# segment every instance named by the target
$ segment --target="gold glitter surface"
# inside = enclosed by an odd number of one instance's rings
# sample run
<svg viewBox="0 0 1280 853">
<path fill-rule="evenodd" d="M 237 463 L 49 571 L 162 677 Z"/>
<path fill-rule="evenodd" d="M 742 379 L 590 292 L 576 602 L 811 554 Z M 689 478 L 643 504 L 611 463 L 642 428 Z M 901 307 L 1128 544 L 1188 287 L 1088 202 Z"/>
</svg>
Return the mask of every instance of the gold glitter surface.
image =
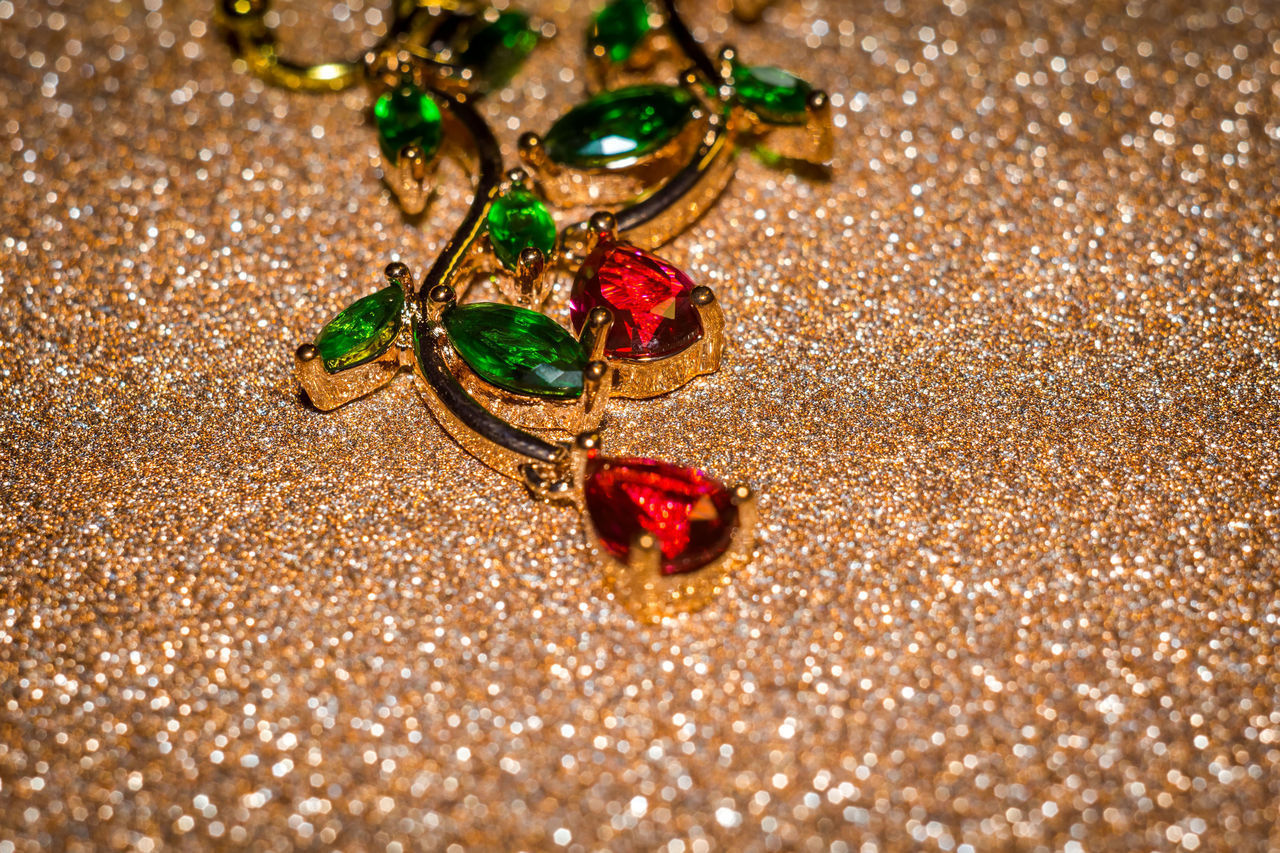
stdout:
<svg viewBox="0 0 1280 853">
<path fill-rule="evenodd" d="M 466 201 L 456 175 L 422 222 L 406 222 L 379 182 L 364 93 L 309 97 L 271 89 L 232 70 L 205 1 L 0 0 L 0 508 L 0 850 L 238 846 L 359 850 L 1100 850 L 1280 850 L 1280 715 L 1277 434 L 1280 423 L 1280 8 L 1267 0 L 1043 2 L 781 0 L 752 28 L 707 4 L 685 3 L 700 39 L 736 42 L 747 61 L 791 67 L 831 91 L 840 154 L 828 183 L 775 172 L 748 156 L 717 208 L 662 253 L 718 291 L 734 341 L 723 370 L 660 400 L 617 404 L 607 446 L 692 463 L 760 489 L 759 556 L 707 612 L 643 628 L 602 594 L 573 513 L 538 503 L 458 450 L 431 421 L 408 381 L 328 416 L 301 406 L 290 371 L 292 349 L 348 301 L 377 287 L 387 260 L 428 266 Z M 561 31 L 484 110 L 507 146 L 582 96 L 582 4 L 558 0 L 538 7 Z M 328 27 L 299 16 L 292 36 L 351 50 L 377 6 L 350 0 Z"/>
</svg>

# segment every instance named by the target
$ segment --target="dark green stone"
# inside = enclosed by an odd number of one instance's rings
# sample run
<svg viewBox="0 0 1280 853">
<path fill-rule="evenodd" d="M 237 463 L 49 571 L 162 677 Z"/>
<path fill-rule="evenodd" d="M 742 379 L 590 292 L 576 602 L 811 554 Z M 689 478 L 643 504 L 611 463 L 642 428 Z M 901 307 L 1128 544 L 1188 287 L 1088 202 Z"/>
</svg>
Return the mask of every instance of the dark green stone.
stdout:
<svg viewBox="0 0 1280 853">
<path fill-rule="evenodd" d="M 442 135 L 442 122 L 439 107 L 430 95 L 410 85 L 404 85 L 385 93 L 375 102 L 374 115 L 381 148 L 388 161 L 394 164 L 398 161 L 400 151 L 407 145 L 415 143 L 420 147 L 427 158 L 433 156 L 440 146 Z"/>
<path fill-rule="evenodd" d="M 814 90 L 810 84 L 789 72 L 774 67 L 762 66 L 734 66 L 734 80 L 736 93 L 739 100 L 762 117 L 773 122 L 789 124 L 803 123 L 807 116 L 806 110 L 808 99 Z"/>
<path fill-rule="evenodd" d="M 556 241 L 556 228 L 554 220 L 545 205 L 528 189 L 514 187 L 506 193 L 495 200 L 490 208 L 487 219 L 490 241 L 499 260 L 509 270 L 515 270 L 521 251 L 529 247 L 538 248 L 549 258 Z"/>
<path fill-rule="evenodd" d="M 594 55 L 599 48 L 609 60 L 619 63 L 626 61 L 650 30 L 649 11 L 645 0 L 614 0 L 600 11 L 595 18 L 588 41 L 589 48 Z"/>
<path fill-rule="evenodd" d="M 575 168 L 594 168 L 623 165 L 656 150 L 676 136 L 689 120 L 695 101 L 687 91 L 673 87 L 654 85 L 640 85 L 602 93 L 576 106 L 554 123 L 545 136 L 546 153 L 554 162 Z"/>
<path fill-rule="evenodd" d="M 486 382 L 515 393 L 554 399 L 575 399 L 582 395 L 586 358 L 581 345 L 567 330 L 539 312 L 499 303 L 475 303 L 457 306 L 444 315 L 443 322 L 451 343 L 464 362 Z"/>
<path fill-rule="evenodd" d="M 327 371 L 334 372 L 372 360 L 385 353 L 394 340 L 399 329 L 401 310 L 403 306 L 403 293 L 399 285 L 393 285 L 358 300 L 341 312 L 324 326 L 314 342 Z"/>
<path fill-rule="evenodd" d="M 510 80 L 539 41 L 537 34 L 531 29 L 529 16 L 521 12 L 509 11 L 499 14 L 494 21 L 486 23 L 472 34 L 457 58 L 463 66 L 473 69 L 485 83 L 489 89 L 500 88 Z"/>
</svg>

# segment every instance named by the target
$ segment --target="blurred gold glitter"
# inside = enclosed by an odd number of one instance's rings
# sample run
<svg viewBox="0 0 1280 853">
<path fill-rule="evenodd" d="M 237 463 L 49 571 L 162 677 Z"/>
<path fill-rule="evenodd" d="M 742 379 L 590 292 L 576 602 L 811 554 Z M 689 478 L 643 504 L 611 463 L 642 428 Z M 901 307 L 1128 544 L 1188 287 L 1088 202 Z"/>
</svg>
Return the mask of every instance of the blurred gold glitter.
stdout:
<svg viewBox="0 0 1280 853">
<path fill-rule="evenodd" d="M 738 343 L 722 371 L 661 400 L 620 406 L 609 446 L 695 464 L 761 489 L 760 557 L 707 613 L 642 628 L 600 594 L 572 513 L 536 503 L 448 443 L 406 382 L 330 416 L 301 407 L 289 371 L 291 348 L 346 302 L 375 287 L 387 260 L 428 265 L 466 194 L 454 179 L 423 223 L 406 223 L 378 182 L 362 92 L 316 98 L 276 91 L 235 72 L 209 21 L 211 1 L 0 0 L 0 676 L 0 851 L 232 846 L 359 850 L 972 851 L 1280 850 L 1279 490 L 1280 486 L 1280 7 L 1266 0 L 1036 2 L 780 0 L 754 28 L 689 0 L 700 38 L 734 41 L 748 61 L 791 67 L 832 92 L 840 155 L 829 184 L 779 174 L 746 156 L 720 205 L 664 253 L 719 293 Z M 561 31 L 485 109 L 507 145 L 581 97 L 583 5 L 557 0 L 537 6 Z M 346 0 L 318 27 L 287 3 L 282 23 L 327 48 L 358 50 L 355 32 L 382 19 L 373 0 Z"/>
</svg>

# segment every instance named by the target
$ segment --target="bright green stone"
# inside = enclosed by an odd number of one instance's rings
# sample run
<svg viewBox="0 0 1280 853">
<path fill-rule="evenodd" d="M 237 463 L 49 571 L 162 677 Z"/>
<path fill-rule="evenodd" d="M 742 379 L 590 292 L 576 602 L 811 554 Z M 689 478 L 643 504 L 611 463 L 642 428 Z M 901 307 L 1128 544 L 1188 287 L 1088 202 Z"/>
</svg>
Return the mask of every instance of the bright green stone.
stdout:
<svg viewBox="0 0 1280 853">
<path fill-rule="evenodd" d="M 509 270 L 515 270 L 521 251 L 529 247 L 537 248 L 549 257 L 554 247 L 557 233 L 555 223 L 547 208 L 532 192 L 519 187 L 515 187 L 494 201 L 489 210 L 487 222 L 491 243 L 500 262 Z"/>
<path fill-rule="evenodd" d="M 530 27 L 530 17 L 522 12 L 509 11 L 499 14 L 495 20 L 486 24 L 472 34 L 458 57 L 461 64 L 474 70 L 489 88 L 500 88 L 510 80 L 537 44 L 538 36 Z"/>
<path fill-rule="evenodd" d="M 615 0 L 602 9 L 595 18 L 588 40 L 588 46 L 593 54 L 599 47 L 612 62 L 624 63 L 650 30 L 649 11 L 645 0 Z"/>
<path fill-rule="evenodd" d="M 324 326 L 314 342 L 327 371 L 334 372 L 369 361 L 383 354 L 393 342 L 399 329 L 401 310 L 403 306 L 403 293 L 399 285 L 392 285 L 360 299 L 345 309 Z"/>
<path fill-rule="evenodd" d="M 381 148 L 388 161 L 394 164 L 398 161 L 400 151 L 407 145 L 416 143 L 428 159 L 435 154 L 441 142 L 442 134 L 441 111 L 431 95 L 410 85 L 405 85 L 382 94 L 375 103 L 374 116 Z"/>
<path fill-rule="evenodd" d="M 539 312 L 499 303 L 476 303 L 457 306 L 444 315 L 443 322 L 451 343 L 462 359 L 480 377 L 491 384 L 516 393 L 554 399 L 576 399 L 582 394 L 586 358 L 581 345 L 567 330 Z"/>
<path fill-rule="evenodd" d="M 621 167 L 659 148 L 676 136 L 689 120 L 695 101 L 688 92 L 673 87 L 654 85 L 640 85 L 602 93 L 575 107 L 555 122 L 547 133 L 544 140 L 548 156 L 557 163 L 576 168 Z"/>
<path fill-rule="evenodd" d="M 803 123 L 806 119 L 807 100 L 814 90 L 812 86 L 802 79 L 786 71 L 777 68 L 764 66 L 735 66 L 734 75 L 736 94 L 741 102 L 764 118 L 773 122 L 791 124 Z"/>
</svg>

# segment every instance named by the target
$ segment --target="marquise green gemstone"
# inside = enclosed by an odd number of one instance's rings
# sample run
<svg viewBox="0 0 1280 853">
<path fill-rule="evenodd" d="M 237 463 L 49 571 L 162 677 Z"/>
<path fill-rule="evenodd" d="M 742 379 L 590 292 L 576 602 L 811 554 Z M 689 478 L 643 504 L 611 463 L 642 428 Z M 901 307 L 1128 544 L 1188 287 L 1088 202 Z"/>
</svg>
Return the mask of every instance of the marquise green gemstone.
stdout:
<svg viewBox="0 0 1280 853">
<path fill-rule="evenodd" d="M 403 305 L 403 292 L 399 285 L 392 285 L 360 299 L 342 311 L 324 326 L 314 342 L 325 367 L 331 373 L 369 361 L 385 353 L 394 340 L 399 329 L 401 312 Z"/>
<path fill-rule="evenodd" d="M 575 107 L 555 122 L 547 133 L 544 140 L 548 156 L 557 163 L 575 168 L 620 167 L 656 150 L 675 137 L 688 122 L 695 104 L 694 98 L 682 89 L 657 85 L 640 85 L 602 93 Z"/>
<path fill-rule="evenodd" d="M 588 47 L 595 54 L 598 48 L 610 60 L 618 63 L 625 62 L 650 30 L 649 13 L 646 0 L 613 0 L 596 15 L 588 41 Z"/>
<path fill-rule="evenodd" d="M 581 396 L 586 358 L 581 344 L 565 329 L 546 316 L 536 311 L 498 303 L 474 303 L 457 306 L 444 315 L 443 322 L 451 343 L 464 362 L 486 382 L 515 393 L 554 399 L 574 399 Z"/>
<path fill-rule="evenodd" d="M 736 94 L 741 102 L 767 120 L 790 124 L 803 123 L 806 119 L 807 100 L 814 90 L 810 84 L 790 72 L 767 66 L 735 66 L 734 75 Z"/>
<path fill-rule="evenodd" d="M 545 205 L 529 190 L 519 187 L 515 187 L 495 200 L 490 208 L 487 219 L 490 241 L 499 260 L 508 270 L 515 270 L 520 252 L 529 247 L 537 248 L 549 257 L 555 244 L 556 236 L 555 222 Z"/>
<path fill-rule="evenodd" d="M 531 28 L 529 16 L 521 12 L 510 11 L 499 14 L 495 20 L 486 24 L 471 35 L 466 46 L 459 54 L 459 62 L 465 67 L 472 68 L 486 84 L 488 88 L 500 88 L 510 80 L 537 44 L 538 36 Z"/>
<path fill-rule="evenodd" d="M 381 149 L 388 161 L 394 164 L 398 161 L 400 151 L 407 145 L 416 143 L 428 159 L 435 154 L 440 145 L 442 136 L 442 122 L 440 109 L 431 95 L 410 85 L 404 85 L 382 94 L 375 103 L 374 114 Z"/>
</svg>

